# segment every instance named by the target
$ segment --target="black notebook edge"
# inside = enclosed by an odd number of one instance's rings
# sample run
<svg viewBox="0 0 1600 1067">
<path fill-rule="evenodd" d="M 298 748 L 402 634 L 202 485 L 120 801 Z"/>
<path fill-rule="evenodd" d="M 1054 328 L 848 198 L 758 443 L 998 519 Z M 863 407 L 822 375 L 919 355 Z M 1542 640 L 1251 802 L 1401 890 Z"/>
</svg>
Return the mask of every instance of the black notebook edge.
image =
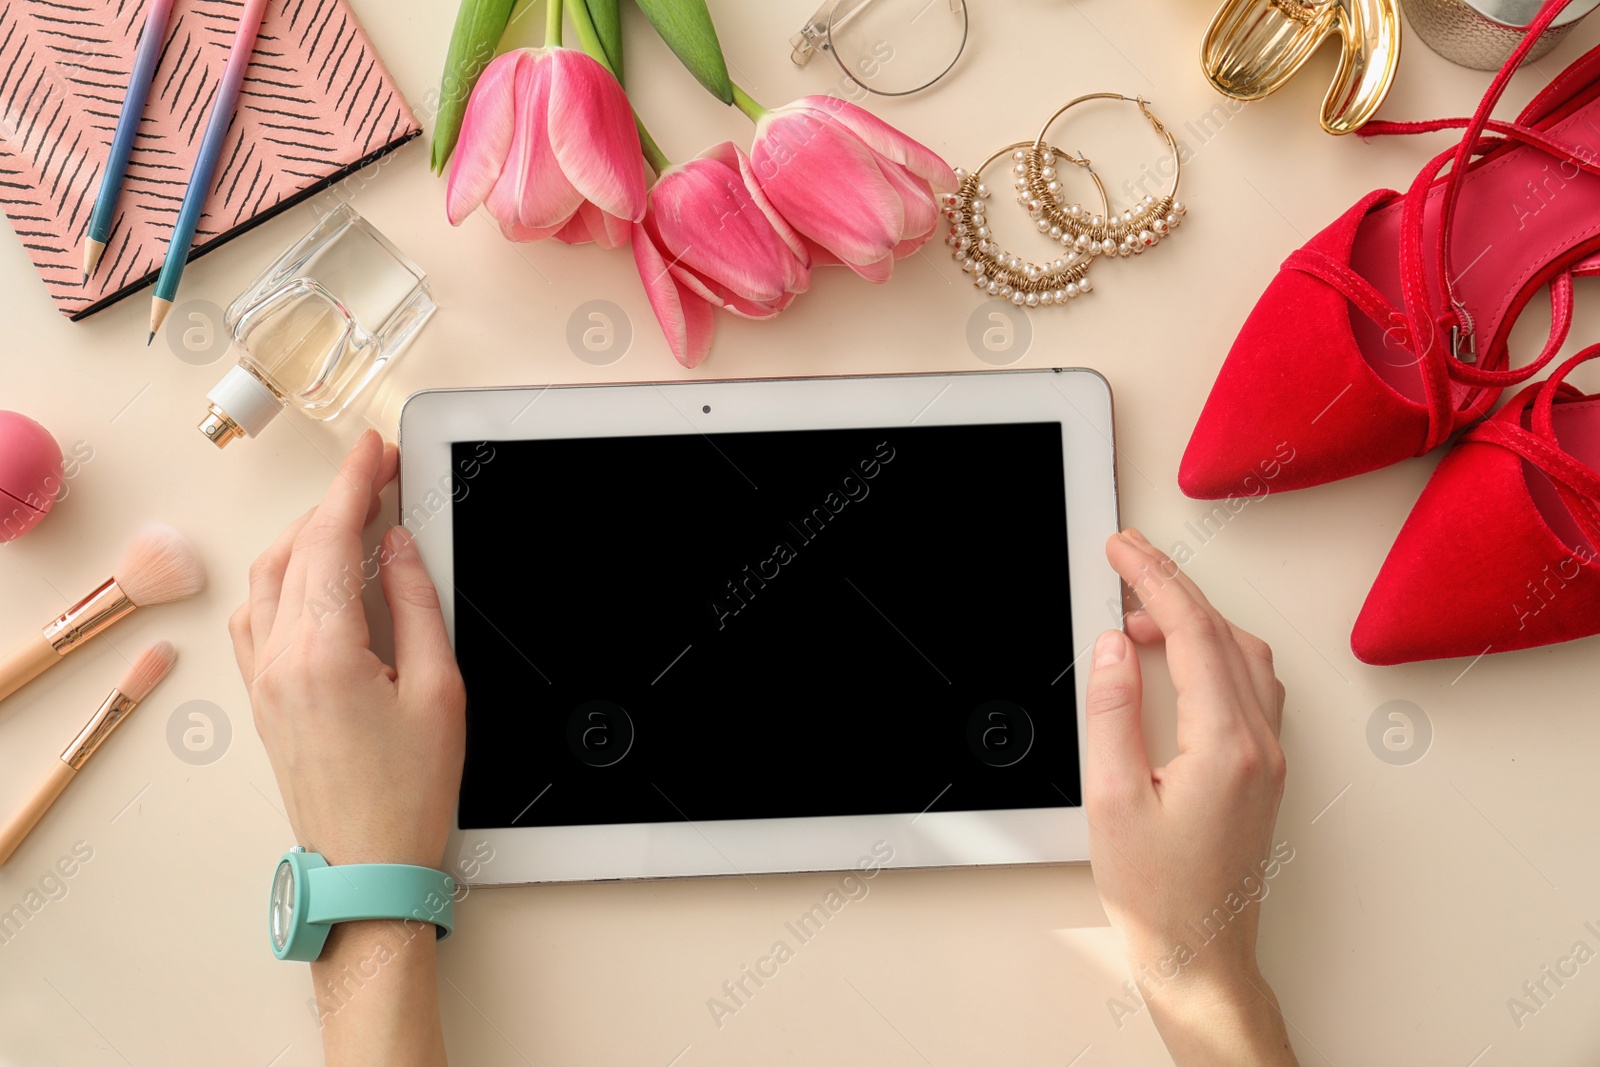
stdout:
<svg viewBox="0 0 1600 1067">
<path fill-rule="evenodd" d="M 421 136 L 422 130 L 418 127 L 319 180 L 242 223 L 191 249 L 186 262 L 191 262 L 261 224 L 298 205 Z M 70 322 L 78 322 L 153 284 L 159 276 L 159 269 L 130 283 L 119 290 L 68 316 Z"/>
</svg>

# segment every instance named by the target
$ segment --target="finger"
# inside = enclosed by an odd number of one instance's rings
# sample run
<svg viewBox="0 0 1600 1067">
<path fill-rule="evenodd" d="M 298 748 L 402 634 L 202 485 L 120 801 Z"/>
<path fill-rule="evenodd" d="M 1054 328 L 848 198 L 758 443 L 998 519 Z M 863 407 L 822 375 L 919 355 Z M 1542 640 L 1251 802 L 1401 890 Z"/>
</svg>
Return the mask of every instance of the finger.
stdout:
<svg viewBox="0 0 1600 1067">
<path fill-rule="evenodd" d="M 380 561 L 384 564 L 380 569 L 383 592 L 393 620 L 393 635 L 398 683 L 402 688 L 415 687 L 422 691 L 435 688 L 455 677 L 457 669 L 445 626 L 437 590 L 420 557 L 413 538 L 403 526 L 395 526 L 385 535 Z"/>
<path fill-rule="evenodd" d="M 284 579 L 277 626 L 295 626 L 305 617 L 320 630 L 331 627 L 330 634 L 364 644 L 369 636 L 360 600 L 362 550 L 360 534 L 372 497 L 383 487 L 375 481 L 386 452 L 376 431 L 365 431 L 344 459 L 325 496 L 297 536 Z"/>
<path fill-rule="evenodd" d="M 1264 640 L 1230 622 L 1234 640 L 1240 651 L 1251 681 L 1256 699 L 1255 705 L 1273 735 L 1277 736 L 1281 727 L 1283 688 L 1275 674 L 1272 650 Z"/>
<path fill-rule="evenodd" d="M 1086 752 L 1085 803 L 1090 810 L 1101 811 L 1137 802 L 1152 794 L 1151 775 L 1141 727 L 1142 681 L 1138 659 L 1131 641 L 1119 630 L 1107 630 L 1096 641 L 1086 693 Z"/>
<path fill-rule="evenodd" d="M 1137 594 L 1150 619 L 1165 638 L 1169 671 L 1180 698 L 1178 705 L 1180 734 L 1202 724 L 1191 717 L 1196 708 L 1212 713 L 1205 725 L 1231 731 L 1244 724 L 1230 654 L 1232 638 L 1226 624 L 1178 578 L 1182 573 L 1175 563 L 1149 546 L 1148 541 L 1139 544 L 1126 535 L 1115 535 L 1107 542 L 1107 556 L 1112 565 Z"/>
<path fill-rule="evenodd" d="M 228 627 L 237 663 L 242 676 L 247 685 L 254 679 L 254 647 L 251 632 L 251 605 L 247 599 L 230 617 Z"/>
<path fill-rule="evenodd" d="M 398 445 L 390 442 L 384 442 L 377 475 L 374 481 L 374 489 L 367 512 L 362 524 L 363 528 L 371 524 L 376 518 L 381 507 L 381 492 L 398 474 L 399 459 Z"/>
<path fill-rule="evenodd" d="M 1147 645 L 1156 645 L 1164 643 L 1165 636 L 1146 610 L 1141 608 L 1126 613 L 1124 617 L 1124 631 L 1136 644 Z"/>
<path fill-rule="evenodd" d="M 271 635 L 280 600 L 284 578 L 296 537 L 315 509 L 310 509 L 286 527 L 264 553 L 252 563 L 249 573 L 249 597 L 247 602 L 249 621 L 248 631 L 252 636 L 252 662 L 261 658 L 267 640 Z"/>
</svg>

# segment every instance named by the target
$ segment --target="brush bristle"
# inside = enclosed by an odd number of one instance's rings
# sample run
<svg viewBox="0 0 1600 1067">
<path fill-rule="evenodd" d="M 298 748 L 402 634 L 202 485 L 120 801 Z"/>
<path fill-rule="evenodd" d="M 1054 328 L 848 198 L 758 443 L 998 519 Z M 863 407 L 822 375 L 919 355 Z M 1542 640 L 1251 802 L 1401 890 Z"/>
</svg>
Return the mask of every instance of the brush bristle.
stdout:
<svg viewBox="0 0 1600 1067">
<path fill-rule="evenodd" d="M 141 529 L 126 552 L 114 579 L 134 604 L 141 607 L 190 598 L 202 590 L 205 580 L 203 567 L 192 545 L 177 531 L 165 525 L 151 524 Z"/>
<path fill-rule="evenodd" d="M 118 686 L 118 690 L 135 703 L 142 702 L 172 668 L 176 658 L 176 649 L 170 642 L 161 641 L 144 652 Z"/>
</svg>

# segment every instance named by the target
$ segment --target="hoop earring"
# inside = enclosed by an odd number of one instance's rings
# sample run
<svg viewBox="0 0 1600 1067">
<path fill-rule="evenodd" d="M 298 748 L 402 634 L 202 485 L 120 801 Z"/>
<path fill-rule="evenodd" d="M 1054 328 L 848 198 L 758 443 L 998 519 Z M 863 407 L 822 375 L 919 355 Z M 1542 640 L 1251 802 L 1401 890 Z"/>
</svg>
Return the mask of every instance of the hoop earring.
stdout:
<svg viewBox="0 0 1600 1067">
<path fill-rule="evenodd" d="M 1141 253 L 1167 236 L 1180 225 L 1188 210 L 1176 197 L 1181 171 L 1181 155 L 1170 131 L 1155 117 L 1142 97 L 1131 98 L 1115 93 L 1098 93 L 1081 96 L 1068 102 L 1046 121 L 1034 143 L 1025 146 L 1014 170 L 1019 202 L 1045 231 L 1061 230 L 1063 244 L 1069 243 L 1080 252 L 1091 248 L 1100 254 L 1127 256 Z M 1143 200 L 1119 214 L 1107 208 L 1104 215 L 1091 214 L 1078 202 L 1063 207 L 1060 200 L 1062 188 L 1056 168 L 1059 153 L 1043 142 L 1051 125 L 1072 107 L 1096 99 L 1110 99 L 1133 103 L 1166 141 L 1172 156 L 1173 174 L 1169 188 L 1159 197 L 1147 193 Z M 1088 157 L 1064 157 L 1079 166 L 1089 166 Z"/>
<path fill-rule="evenodd" d="M 1071 249 L 1050 263 L 1039 265 L 1007 252 L 995 242 L 986 218 L 991 190 L 981 179 L 983 171 L 1008 153 L 1018 153 L 1040 142 L 1018 142 L 997 151 L 970 173 L 957 167 L 958 191 L 944 195 L 944 216 L 952 225 L 946 242 L 963 271 L 972 275 L 974 287 L 1019 306 L 1035 307 L 1061 304 L 1093 290 L 1086 272 L 1098 251 Z M 1109 212 L 1109 201 L 1103 184 L 1084 161 L 1106 207 Z M 1049 232 L 1048 224 L 1040 229 Z"/>
</svg>

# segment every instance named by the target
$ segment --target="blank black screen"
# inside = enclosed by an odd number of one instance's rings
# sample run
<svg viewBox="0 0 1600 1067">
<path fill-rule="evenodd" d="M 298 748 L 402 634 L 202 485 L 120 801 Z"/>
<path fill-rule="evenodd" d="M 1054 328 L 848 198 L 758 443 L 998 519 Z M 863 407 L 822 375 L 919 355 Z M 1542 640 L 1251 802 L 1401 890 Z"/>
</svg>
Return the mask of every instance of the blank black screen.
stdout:
<svg viewBox="0 0 1600 1067">
<path fill-rule="evenodd" d="M 1080 803 L 1061 425 L 1057 423 L 1010 424 L 456 443 L 453 503 L 456 645 L 468 692 L 467 758 L 458 811 L 462 828 L 652 822 L 1054 807 Z"/>
</svg>

